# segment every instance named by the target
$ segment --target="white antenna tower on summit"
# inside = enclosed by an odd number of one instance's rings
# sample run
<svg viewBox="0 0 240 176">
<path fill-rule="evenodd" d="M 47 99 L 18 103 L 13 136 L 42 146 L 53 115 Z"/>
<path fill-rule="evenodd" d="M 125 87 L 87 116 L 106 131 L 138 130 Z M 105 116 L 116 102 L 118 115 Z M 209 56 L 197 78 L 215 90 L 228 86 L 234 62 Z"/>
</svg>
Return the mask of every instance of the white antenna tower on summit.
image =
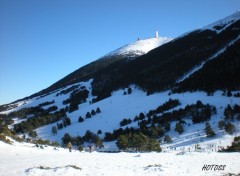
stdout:
<svg viewBox="0 0 240 176">
<path fill-rule="evenodd" d="M 156 30 L 155 34 L 155 38 L 156 38 L 160 37 L 158 35 L 158 31 Z"/>
</svg>

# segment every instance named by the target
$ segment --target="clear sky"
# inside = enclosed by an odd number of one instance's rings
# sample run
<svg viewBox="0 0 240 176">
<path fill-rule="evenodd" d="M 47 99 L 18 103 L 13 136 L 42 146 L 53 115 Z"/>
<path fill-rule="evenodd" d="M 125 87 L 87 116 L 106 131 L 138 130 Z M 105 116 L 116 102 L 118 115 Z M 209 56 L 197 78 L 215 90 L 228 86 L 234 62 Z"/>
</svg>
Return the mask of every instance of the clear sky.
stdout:
<svg viewBox="0 0 240 176">
<path fill-rule="evenodd" d="M 72 0 L 0 0 L 0 104 L 5 104 L 35 93 L 47 87 L 80 67 L 97 59 L 103 55 L 121 46 L 135 41 L 138 37 L 143 38 L 148 38 L 154 36 L 155 30 L 159 30 L 159 36 L 176 37 L 186 32 L 199 28 L 224 17 L 230 15 L 240 9 L 240 0 L 169 0 L 165 1 L 157 0 Z"/>
</svg>

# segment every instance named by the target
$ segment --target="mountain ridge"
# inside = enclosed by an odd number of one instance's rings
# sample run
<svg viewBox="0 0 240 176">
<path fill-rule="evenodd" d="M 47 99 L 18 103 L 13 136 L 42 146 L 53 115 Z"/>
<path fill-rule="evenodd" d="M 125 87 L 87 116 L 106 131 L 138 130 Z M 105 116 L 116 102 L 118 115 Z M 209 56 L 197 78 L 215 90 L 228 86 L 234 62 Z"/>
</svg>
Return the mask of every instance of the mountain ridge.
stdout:
<svg viewBox="0 0 240 176">
<path fill-rule="evenodd" d="M 116 56 L 111 59 L 101 59 L 85 67 L 75 71 L 44 91 L 10 105 L 1 111 L 15 121 L 9 127 L 17 133 L 32 134 L 33 128 L 41 138 L 60 141 L 67 132 L 70 136 L 82 136 L 86 133 L 97 134 L 106 142 L 117 140 L 120 135 L 136 134 L 141 133 L 154 139 L 161 138 L 165 135 L 170 135 L 174 141 L 170 146 L 183 146 L 194 143 L 194 139 L 201 142 L 201 138 L 205 138 L 204 123 L 209 124 L 216 133 L 215 139 L 222 138 L 226 133 L 239 134 L 240 125 L 236 122 L 239 118 L 239 105 L 240 83 L 239 79 L 240 61 L 239 42 L 240 28 L 240 20 L 236 20 L 220 32 L 213 30 L 196 30 L 152 50 L 134 59 Z M 185 131 L 179 137 L 176 130 L 171 128 L 180 124 Z M 224 120 L 227 121 L 225 133 L 223 128 L 219 130 L 218 123 Z M 180 82 L 176 81 L 187 73 L 192 73 Z M 54 125 L 58 131 L 57 135 L 52 134 L 51 129 Z M 196 66 L 200 69 L 193 70 Z M 116 149 L 116 144 L 111 147 Z M 231 117 L 228 113 L 234 114 Z"/>
<path fill-rule="evenodd" d="M 127 57 L 132 58 L 134 58 L 142 55 L 145 54 L 151 50 L 160 46 L 164 44 L 173 40 L 173 38 L 167 37 L 162 37 L 156 36 L 153 38 L 141 39 L 141 40 L 139 39 L 135 42 L 128 44 L 115 50 L 114 50 L 100 58 L 101 59 L 105 58 L 106 59 L 114 55 L 127 55 Z"/>
<path fill-rule="evenodd" d="M 142 55 L 138 57 L 137 61 L 129 62 L 129 58 L 134 56 L 126 55 L 116 54 L 117 49 L 111 52 L 106 55 L 108 59 L 101 58 L 78 69 L 58 81 L 47 88 L 37 93 L 19 100 L 30 98 L 35 96 L 42 95 L 60 88 L 69 85 L 76 83 L 80 81 L 85 81 L 89 79 L 94 78 L 98 80 L 104 77 L 111 77 L 110 75 L 117 71 L 122 69 L 124 73 L 125 71 L 124 67 L 126 66 L 130 69 L 137 69 L 139 65 L 129 67 L 128 65 L 133 65 L 141 62 L 142 58 L 151 58 L 144 60 L 153 60 L 152 58 L 157 57 L 165 59 L 164 57 L 175 57 L 183 52 L 187 53 L 188 48 L 195 49 L 193 48 L 199 47 L 203 40 L 195 38 L 199 33 L 203 33 L 200 36 L 204 39 L 206 43 L 205 45 L 208 45 L 208 41 L 212 42 L 212 46 L 216 47 L 222 43 L 222 47 L 224 46 L 223 41 L 227 39 L 227 37 L 231 37 L 231 41 L 238 34 L 239 30 L 238 22 L 240 18 L 240 11 L 233 14 L 216 22 L 210 24 L 200 29 L 197 29 L 191 32 L 186 33 L 172 40 L 170 46 L 169 46 L 168 42 L 164 44 L 174 49 L 169 50 L 168 53 L 161 51 L 165 46 L 155 48 L 147 53 L 147 56 Z M 182 76 L 188 72 L 195 66 L 191 65 L 188 69 L 179 75 L 177 74 L 172 81 L 167 83 L 168 87 L 176 81 Z M 222 34 L 226 29 L 233 25 L 234 26 L 229 32 L 222 36 L 224 38 L 218 41 L 213 41 L 220 37 L 217 36 Z M 178 49 L 174 56 L 171 52 L 175 50 L 177 42 L 178 44 Z M 220 26 L 225 27 L 220 31 L 218 31 L 219 28 L 213 26 Z M 160 59 L 154 59 L 157 61 L 152 63 L 158 65 Z M 189 43 L 189 37 L 194 43 L 195 41 L 195 45 Z M 162 90 L 162 88 L 155 89 L 149 92 Z M 145 61 L 146 62 L 141 64 L 143 65 L 147 64 L 151 62 Z M 122 82 L 126 82 L 122 85 L 130 84 L 123 80 Z M 114 51 L 116 55 L 111 55 Z M 110 74 L 107 74 L 108 70 L 110 70 Z M 127 74 L 133 74 L 127 71 Z M 118 72 L 118 76 L 119 75 L 123 74 Z M 121 86 L 119 83 L 117 87 Z M 211 57 L 209 56 L 202 56 L 205 57 Z M 198 48 L 201 50 L 204 48 Z M 199 62 L 194 64 L 200 64 Z M 125 77 L 127 76 L 119 76 L 121 77 Z M 203 44 L 202 46 L 206 48 Z M 116 70 L 112 72 L 111 70 Z M 129 79 L 129 76 L 126 78 Z M 227 40 L 225 44 L 227 44 Z M 145 89 L 145 85 L 143 88 Z M 131 64 L 125 64 L 129 63 Z"/>
</svg>

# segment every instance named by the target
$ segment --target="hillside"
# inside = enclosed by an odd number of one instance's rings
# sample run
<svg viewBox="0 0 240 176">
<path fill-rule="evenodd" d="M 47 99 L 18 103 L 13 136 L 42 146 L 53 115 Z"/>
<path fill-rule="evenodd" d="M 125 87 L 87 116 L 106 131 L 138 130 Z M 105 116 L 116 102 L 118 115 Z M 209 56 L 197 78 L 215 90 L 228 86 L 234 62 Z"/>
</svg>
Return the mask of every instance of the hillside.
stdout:
<svg viewBox="0 0 240 176">
<path fill-rule="evenodd" d="M 127 149 L 141 151 L 160 151 L 168 148 L 193 148 L 198 144 L 202 145 L 202 151 L 213 150 L 217 151 L 230 145 L 234 137 L 240 135 L 240 105 L 239 101 L 240 89 L 240 54 L 238 50 L 240 43 L 240 11 L 230 16 L 203 28 L 185 34 L 173 40 L 161 37 L 137 41 L 107 54 L 103 57 L 73 72 L 44 90 L 26 98 L 1 107 L 1 132 L 8 126 L 12 131 L 12 133 L 17 134 L 26 140 L 40 138 L 56 141 L 64 145 L 70 140 L 75 146 L 86 146 L 93 143 L 104 151 L 115 151 Z M 135 141 L 141 141 L 139 137 L 144 141 L 142 145 L 136 144 Z M 215 146 L 209 149 L 209 145 Z M 102 140 L 104 147 L 102 148 Z"/>
<path fill-rule="evenodd" d="M 130 44 L 128 44 L 113 51 L 86 65 L 82 67 L 71 73 L 62 79 L 55 83 L 49 87 L 37 93 L 25 98 L 25 99 L 48 93 L 49 91 L 53 91 L 62 87 L 76 83 L 81 81 L 85 81 L 92 78 L 96 77 L 103 71 L 101 70 L 108 69 L 110 65 L 111 66 L 114 65 L 118 65 L 118 63 L 122 63 L 123 64 L 127 63 L 134 58 L 135 58 L 144 54 L 145 54 L 151 50 L 164 44 L 172 40 L 174 38 L 164 37 L 158 37 L 158 36 L 154 38 L 144 39 L 139 40 Z"/>
</svg>

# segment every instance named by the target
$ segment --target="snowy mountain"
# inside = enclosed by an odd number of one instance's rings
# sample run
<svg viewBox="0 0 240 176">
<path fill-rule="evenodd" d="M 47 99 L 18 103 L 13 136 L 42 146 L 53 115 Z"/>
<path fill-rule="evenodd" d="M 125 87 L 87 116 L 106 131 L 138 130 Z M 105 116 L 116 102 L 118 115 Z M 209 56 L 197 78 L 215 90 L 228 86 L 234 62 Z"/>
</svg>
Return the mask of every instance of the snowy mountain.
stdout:
<svg viewBox="0 0 240 176">
<path fill-rule="evenodd" d="M 33 95 L 0 107 L 0 133 L 9 134 L 8 128 L 25 140 L 35 140 L 39 138 L 57 142 L 64 145 L 70 140 L 74 146 L 81 146 L 87 149 L 88 145 L 93 143 L 98 147 L 97 151 L 118 152 L 120 148 L 125 151 L 135 151 L 140 144 L 135 145 L 135 141 L 144 141 L 139 151 L 163 151 L 163 153 L 135 154 L 121 153 L 117 156 L 121 159 L 129 159 L 121 169 L 126 171 L 126 175 L 156 175 L 158 171 L 164 175 L 173 175 L 169 170 L 183 168 L 183 172 L 176 171 L 176 175 L 180 174 L 189 175 L 196 175 L 206 162 L 206 155 L 215 158 L 209 163 L 219 160 L 216 164 L 226 164 L 227 169 L 221 172 L 210 172 L 210 175 L 221 175 L 229 173 L 239 174 L 234 162 L 229 158 L 239 155 L 216 153 L 224 148 L 230 150 L 227 146 L 234 145 L 233 140 L 240 135 L 240 30 L 240 16 L 238 12 L 203 28 L 185 34 L 175 39 L 159 37 L 138 41 L 120 48 L 107 54 L 103 57 L 73 72 L 49 87 Z M 18 172 L 24 175 L 57 175 L 65 170 L 68 175 L 81 172 L 75 160 L 71 160 L 75 167 L 71 165 L 63 165 L 61 161 L 57 166 L 54 162 L 48 162 L 43 168 L 30 164 L 26 167 L 22 165 L 17 167 Z M 32 152 L 37 159 L 37 164 L 43 160 L 39 155 L 47 156 L 51 147 L 44 151 L 29 144 L 15 142 L 16 146 L 9 147 Z M 107 155 L 94 152 L 93 162 L 94 157 L 109 158 L 104 160 L 105 166 L 95 168 L 100 173 L 92 173 L 89 175 L 100 175 L 110 168 L 105 167 L 113 160 L 115 155 L 111 154 Z M 190 168 L 181 163 L 192 162 L 198 160 L 198 167 Z M 10 149 L 1 142 L 1 156 Z M 65 149 L 59 149 L 60 156 L 69 158 Z M 130 168 L 126 165 L 133 162 L 136 156 L 139 162 Z M 6 162 L 14 160 L 15 154 L 22 156 L 16 150 Z M 81 167 L 85 175 L 90 172 L 84 163 Z M 76 155 L 80 157 L 88 157 L 90 155 L 83 152 Z M 176 166 L 172 165 L 176 160 L 180 162 Z M 170 157 L 169 163 L 163 160 Z M 24 172 L 18 171 L 25 168 Z"/>
<path fill-rule="evenodd" d="M 160 46 L 172 40 L 173 40 L 173 38 L 165 37 L 161 37 L 155 36 L 155 38 L 151 38 L 147 39 L 139 40 L 135 42 L 124 46 L 113 51 L 102 57 L 103 58 L 111 58 L 111 56 L 126 56 L 129 58 L 134 58 L 142 55 L 145 54 L 151 50 Z"/>
<path fill-rule="evenodd" d="M 238 11 L 233 14 L 220 20 L 213 23 L 202 28 L 202 30 L 207 30 L 207 29 L 215 31 L 218 33 L 222 32 L 225 29 L 240 19 L 240 11 Z"/>
</svg>

